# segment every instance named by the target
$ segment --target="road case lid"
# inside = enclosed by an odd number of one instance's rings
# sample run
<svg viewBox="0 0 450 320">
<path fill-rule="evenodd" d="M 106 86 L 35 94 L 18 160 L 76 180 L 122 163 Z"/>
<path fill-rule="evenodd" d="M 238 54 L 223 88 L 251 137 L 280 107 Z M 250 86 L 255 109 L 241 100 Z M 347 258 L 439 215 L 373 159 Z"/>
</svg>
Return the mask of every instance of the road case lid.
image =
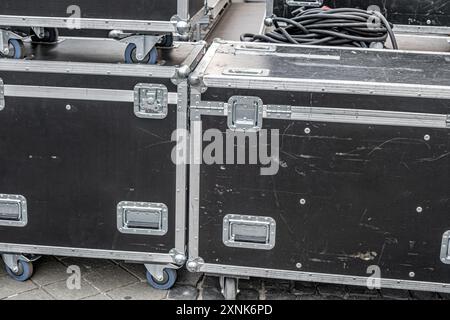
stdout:
<svg viewBox="0 0 450 320">
<path fill-rule="evenodd" d="M 189 70 L 193 70 L 202 56 L 205 46 L 204 42 L 191 43 L 183 42 L 175 42 L 173 48 L 164 48 L 158 49 L 159 53 L 158 64 L 154 65 L 146 64 L 125 64 L 124 60 L 126 45 L 113 39 L 103 38 L 69 38 L 62 38 L 55 44 L 36 43 L 25 42 L 25 59 L 20 60 L 4 58 L 0 58 L 0 71 L 21 71 L 40 72 L 96 74 L 169 78 L 176 76 L 177 70 L 184 66 Z"/>
<path fill-rule="evenodd" d="M 206 87 L 223 87 L 244 89 L 341 93 L 450 99 L 450 53 L 409 52 L 403 51 L 364 49 L 308 46 L 280 45 L 261 43 L 228 42 L 216 40 L 199 65 L 193 77 L 199 77 Z"/>
<path fill-rule="evenodd" d="M 124 52 L 127 44 L 113 39 L 103 38 L 85 38 L 67 37 L 61 39 L 57 44 L 36 44 L 26 43 L 27 57 L 32 60 L 59 61 L 84 62 L 103 63 L 124 63 Z M 158 48 L 161 61 L 164 61 L 162 65 L 173 66 L 180 65 L 184 63 L 198 46 L 192 43 L 182 42 L 176 42 L 173 48 Z"/>
</svg>

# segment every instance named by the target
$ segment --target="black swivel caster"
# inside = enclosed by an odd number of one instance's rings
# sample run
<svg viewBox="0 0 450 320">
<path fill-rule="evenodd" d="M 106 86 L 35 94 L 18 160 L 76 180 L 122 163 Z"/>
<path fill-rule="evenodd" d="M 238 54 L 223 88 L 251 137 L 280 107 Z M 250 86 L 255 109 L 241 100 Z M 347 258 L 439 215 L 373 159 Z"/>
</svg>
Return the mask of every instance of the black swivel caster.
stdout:
<svg viewBox="0 0 450 320">
<path fill-rule="evenodd" d="M 54 28 L 45 28 L 43 29 L 43 33 L 40 38 L 32 29 L 31 32 L 31 39 L 33 43 L 55 43 L 58 41 L 59 35 L 58 29 Z"/>
<path fill-rule="evenodd" d="M 173 45 L 174 39 L 173 34 L 167 34 L 162 37 L 160 42 L 158 44 L 159 47 L 165 48 L 169 48 L 173 47 Z"/>
</svg>

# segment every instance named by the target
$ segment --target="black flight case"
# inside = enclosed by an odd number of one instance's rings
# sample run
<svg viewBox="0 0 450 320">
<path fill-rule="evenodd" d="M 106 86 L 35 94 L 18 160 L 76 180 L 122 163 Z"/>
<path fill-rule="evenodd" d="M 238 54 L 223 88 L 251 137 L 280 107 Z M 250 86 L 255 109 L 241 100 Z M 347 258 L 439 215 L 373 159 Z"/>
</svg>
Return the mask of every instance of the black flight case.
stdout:
<svg viewBox="0 0 450 320">
<path fill-rule="evenodd" d="M 187 76 L 194 69 L 204 50 L 204 43 L 175 42 L 172 49 L 160 49 L 159 65 L 125 64 L 122 55 L 124 45 L 112 39 L 62 39 L 57 45 L 25 43 L 26 60 L 0 58 L 0 250 L 9 274 L 22 282 L 32 275 L 32 262 L 40 255 L 69 256 L 123 260 L 146 264 L 149 282 L 157 288 L 168 288 L 176 281 L 176 269 L 185 263 L 186 166 L 179 163 L 176 150 L 177 130 L 187 130 L 188 91 Z"/>
<path fill-rule="evenodd" d="M 236 295 L 237 278 L 261 277 L 365 286 L 372 288 L 395 288 L 450 292 L 450 67 L 450 53 L 435 53 L 369 49 L 320 47 L 216 41 L 190 78 L 191 87 L 191 143 L 189 249 L 187 267 L 192 271 L 220 275 L 225 297 L 232 298 Z"/>
<path fill-rule="evenodd" d="M 385 15 L 390 22 L 396 25 L 396 31 L 430 33 L 434 34 L 439 33 L 449 35 L 450 19 L 450 1 L 446 0 L 368 0 L 314 0 L 308 1 L 286 0 L 267 0 L 267 16 L 269 17 L 274 14 L 283 17 L 290 17 L 293 11 L 298 9 L 303 6 L 310 7 L 314 7 L 327 6 L 331 8 L 352 8 L 378 10 Z"/>
<path fill-rule="evenodd" d="M 175 36 L 175 40 L 192 40 L 197 41 L 202 39 L 206 29 L 221 17 L 221 9 L 227 7 L 231 0 L 218 0 L 209 5 L 207 0 L 95 0 L 42 0 L 38 1 L 22 0 L 1 0 L 0 5 L 0 54 L 13 57 L 22 58 L 24 54 L 22 42 L 30 36 L 33 42 L 57 42 L 59 32 L 64 36 L 79 36 L 110 37 L 127 44 L 123 53 L 127 62 L 137 62 L 156 63 L 158 57 L 156 47 L 171 47 Z"/>
</svg>

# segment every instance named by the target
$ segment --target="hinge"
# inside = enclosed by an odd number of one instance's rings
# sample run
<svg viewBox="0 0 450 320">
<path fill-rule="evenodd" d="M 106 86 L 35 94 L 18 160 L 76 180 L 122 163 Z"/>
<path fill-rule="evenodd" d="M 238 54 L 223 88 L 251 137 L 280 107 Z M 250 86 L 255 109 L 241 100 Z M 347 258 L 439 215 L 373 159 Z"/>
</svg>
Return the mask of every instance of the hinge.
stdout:
<svg viewBox="0 0 450 320">
<path fill-rule="evenodd" d="M 242 76 L 261 77 L 265 77 L 269 76 L 271 70 L 267 69 L 263 69 L 247 68 L 227 68 L 221 73 L 225 75 L 238 76 Z"/>
<path fill-rule="evenodd" d="M 262 100 L 258 97 L 244 96 L 234 96 L 229 99 L 228 104 L 228 127 L 232 130 L 236 131 L 240 131 L 253 132 L 258 131 L 262 128 L 263 116 L 263 104 Z"/>
<path fill-rule="evenodd" d="M 166 86 L 159 84 L 145 84 L 141 83 L 136 85 L 134 89 L 134 112 L 137 117 L 142 118 L 159 119 L 163 119 L 167 117 L 168 113 L 168 90 Z"/>
<path fill-rule="evenodd" d="M 4 83 L 2 79 L 0 77 L 0 111 L 4 109 L 5 105 L 5 98 L 4 87 Z"/>
<path fill-rule="evenodd" d="M 447 115 L 446 121 L 446 125 L 449 129 L 450 127 L 450 115 Z"/>
<path fill-rule="evenodd" d="M 290 119 L 292 114 L 292 107 L 287 105 L 267 105 L 265 108 L 265 117 L 270 118 Z"/>
<path fill-rule="evenodd" d="M 244 51 L 248 51 L 265 52 L 263 53 L 272 52 L 276 52 L 276 46 L 271 44 L 259 43 L 243 43 L 235 46 L 236 50 Z"/>
</svg>

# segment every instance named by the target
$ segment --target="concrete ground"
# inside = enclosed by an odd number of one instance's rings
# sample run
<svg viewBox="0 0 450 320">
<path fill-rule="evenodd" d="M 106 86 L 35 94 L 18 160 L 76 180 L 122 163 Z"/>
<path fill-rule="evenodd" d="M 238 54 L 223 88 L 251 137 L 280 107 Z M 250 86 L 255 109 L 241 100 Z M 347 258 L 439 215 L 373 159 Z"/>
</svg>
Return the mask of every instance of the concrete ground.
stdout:
<svg viewBox="0 0 450 320">
<path fill-rule="evenodd" d="M 12 280 L 6 273 L 4 268 L 0 268 L 0 299 L 13 300 L 178 300 L 223 300 L 217 278 L 191 273 L 183 269 L 179 271 L 177 284 L 170 291 L 161 291 L 152 288 L 146 283 L 144 266 L 108 260 L 69 258 L 45 257 L 34 263 L 35 273 L 31 280 L 22 283 Z M 409 300 L 413 299 L 430 300 L 450 299 L 450 295 L 433 293 L 398 290 L 391 290 L 371 291 L 364 288 L 336 285 L 321 284 L 261 279 L 240 280 L 240 293 L 237 299 L 246 300 L 328 300 L 358 299 L 367 300 L 392 299 Z M 69 266 L 78 266 L 81 272 L 80 285 L 79 289 L 68 289 L 67 283 L 72 274 L 67 272 Z"/>
</svg>

